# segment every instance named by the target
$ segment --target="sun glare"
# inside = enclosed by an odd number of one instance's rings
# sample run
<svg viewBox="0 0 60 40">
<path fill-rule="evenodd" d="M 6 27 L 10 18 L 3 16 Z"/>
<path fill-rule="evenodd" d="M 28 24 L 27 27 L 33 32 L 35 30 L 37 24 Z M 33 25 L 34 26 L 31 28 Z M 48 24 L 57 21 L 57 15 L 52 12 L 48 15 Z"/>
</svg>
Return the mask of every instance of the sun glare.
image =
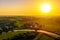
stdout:
<svg viewBox="0 0 60 40">
<path fill-rule="evenodd" d="M 51 6 L 48 4 L 43 4 L 41 7 L 41 11 L 44 12 L 49 12 L 51 10 Z"/>
</svg>

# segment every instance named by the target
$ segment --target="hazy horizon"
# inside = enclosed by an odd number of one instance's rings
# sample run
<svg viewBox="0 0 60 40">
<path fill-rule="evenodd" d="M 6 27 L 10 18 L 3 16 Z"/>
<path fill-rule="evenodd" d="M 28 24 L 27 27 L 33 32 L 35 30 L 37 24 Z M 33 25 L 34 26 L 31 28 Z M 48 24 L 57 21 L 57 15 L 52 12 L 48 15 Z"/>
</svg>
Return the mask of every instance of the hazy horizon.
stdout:
<svg viewBox="0 0 60 40">
<path fill-rule="evenodd" d="M 42 16 L 46 15 L 42 12 L 41 12 L 40 8 L 42 4 L 46 3 L 50 4 L 52 8 L 50 12 L 48 12 L 47 16 L 51 16 L 52 14 L 52 16 L 56 15 L 60 15 L 60 0 L 0 0 L 0 16 L 22 16 L 20 15 L 25 16 L 25 15 L 28 16 L 39 16 L 37 15 Z"/>
</svg>

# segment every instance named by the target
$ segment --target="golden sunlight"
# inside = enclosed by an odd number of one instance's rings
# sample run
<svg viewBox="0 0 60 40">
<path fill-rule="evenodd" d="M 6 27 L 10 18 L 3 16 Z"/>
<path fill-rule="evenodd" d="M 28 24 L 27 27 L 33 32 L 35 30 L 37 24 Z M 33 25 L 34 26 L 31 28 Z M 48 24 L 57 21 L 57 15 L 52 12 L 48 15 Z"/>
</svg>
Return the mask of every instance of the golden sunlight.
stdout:
<svg viewBox="0 0 60 40">
<path fill-rule="evenodd" d="M 43 4 L 41 7 L 41 11 L 46 13 L 50 11 L 51 10 L 51 6 L 48 4 Z"/>
</svg>

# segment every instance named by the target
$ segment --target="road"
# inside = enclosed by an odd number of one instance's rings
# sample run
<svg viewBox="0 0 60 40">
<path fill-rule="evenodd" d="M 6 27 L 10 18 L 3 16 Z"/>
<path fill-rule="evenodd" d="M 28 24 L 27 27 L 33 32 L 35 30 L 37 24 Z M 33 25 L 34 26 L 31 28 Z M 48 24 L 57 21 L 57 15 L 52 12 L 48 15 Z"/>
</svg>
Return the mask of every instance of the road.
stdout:
<svg viewBox="0 0 60 40">
<path fill-rule="evenodd" d="M 60 35 L 50 32 L 42 30 L 37 30 L 37 32 L 43 33 L 55 38 L 60 38 Z M 35 32 L 35 30 L 27 29 L 23 29 L 25 30 L 14 30 L 14 32 L 21 31 L 31 31 Z"/>
</svg>

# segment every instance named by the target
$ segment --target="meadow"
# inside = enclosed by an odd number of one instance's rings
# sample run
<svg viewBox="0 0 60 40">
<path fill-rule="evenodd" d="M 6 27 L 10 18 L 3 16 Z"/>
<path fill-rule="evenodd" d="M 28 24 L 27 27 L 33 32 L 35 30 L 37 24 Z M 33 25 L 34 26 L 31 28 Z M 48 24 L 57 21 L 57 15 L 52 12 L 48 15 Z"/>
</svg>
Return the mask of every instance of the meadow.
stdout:
<svg viewBox="0 0 60 40">
<path fill-rule="evenodd" d="M 39 26 L 41 25 L 41 27 L 40 27 L 42 30 L 45 30 L 50 32 L 52 32 L 60 35 L 60 21 L 59 21 L 60 17 L 49 17 L 48 19 L 47 17 L 31 17 L 31 16 L 28 16 L 28 17 L 27 16 L 13 16 L 13 17 L 9 17 L 7 16 L 7 17 L 0 17 L 0 25 L 1 25 L 1 22 L 7 24 L 11 25 L 11 22 L 14 22 L 12 23 L 13 25 L 12 26 L 15 26 L 14 30 L 21 30 L 21 29 L 26 29 L 26 27 L 24 27 L 24 24 L 26 24 L 26 23 L 31 23 L 32 21 L 33 23 L 38 23 Z M 5 39 L 5 40 L 13 40 L 14 39 L 14 40 L 19 40 L 20 39 L 20 40 L 36 40 L 37 39 L 37 40 L 54 40 L 55 39 L 42 33 L 35 33 L 35 32 L 25 32 L 23 31 L 23 32 L 7 32 L 7 33 L 0 34 L 0 40 L 4 40 Z M 3 21 L 1 21 L 2 19 Z M 8 21 L 6 22 L 6 20 Z M 4 22 L 3 22 L 4 21 Z M 0 26 L 1 27 L 1 26 Z M 15 39 L 16 38 L 16 39 Z"/>
</svg>

